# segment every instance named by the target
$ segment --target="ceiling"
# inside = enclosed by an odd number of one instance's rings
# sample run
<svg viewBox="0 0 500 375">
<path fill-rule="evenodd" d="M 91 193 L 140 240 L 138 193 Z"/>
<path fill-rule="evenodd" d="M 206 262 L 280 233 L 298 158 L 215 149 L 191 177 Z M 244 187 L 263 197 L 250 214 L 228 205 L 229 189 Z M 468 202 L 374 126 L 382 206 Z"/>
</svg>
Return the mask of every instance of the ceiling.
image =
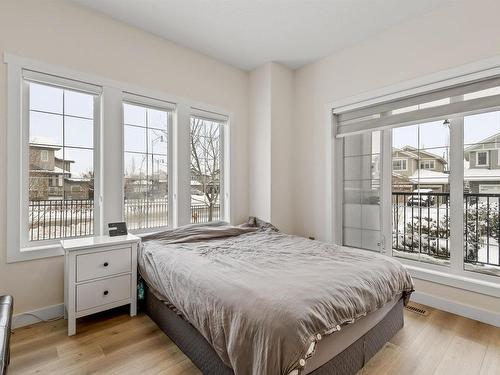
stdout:
<svg viewBox="0 0 500 375">
<path fill-rule="evenodd" d="M 366 39 L 372 35 L 450 3 L 454 0 L 249 0 L 72 0 L 75 2 L 147 31 L 245 70 L 249 70 L 271 61 L 283 63 L 293 69 Z"/>
</svg>

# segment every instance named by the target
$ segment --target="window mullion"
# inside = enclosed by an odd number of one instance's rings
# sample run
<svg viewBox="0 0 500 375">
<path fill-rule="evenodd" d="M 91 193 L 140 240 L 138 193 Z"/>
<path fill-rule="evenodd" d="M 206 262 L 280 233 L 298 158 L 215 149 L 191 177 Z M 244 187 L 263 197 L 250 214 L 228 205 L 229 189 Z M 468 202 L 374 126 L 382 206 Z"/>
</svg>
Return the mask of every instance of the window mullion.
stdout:
<svg viewBox="0 0 500 375">
<path fill-rule="evenodd" d="M 382 133 L 382 167 L 381 200 L 382 229 L 383 240 L 381 248 L 385 254 L 392 256 L 392 225 L 393 227 L 392 218 L 393 215 L 392 210 L 392 130 L 384 130 Z"/>
<path fill-rule="evenodd" d="M 463 253 L 464 249 L 463 236 L 463 221 L 464 217 L 463 198 L 464 165 L 463 156 L 464 145 L 463 136 L 463 131 L 464 117 L 458 117 L 450 120 L 450 169 L 451 171 L 449 180 L 450 182 L 450 221 L 450 259 L 451 269 L 453 273 L 460 273 L 463 269 Z M 462 100 L 462 97 L 452 97 L 452 102 Z"/>
<path fill-rule="evenodd" d="M 186 105 L 179 105 L 177 109 L 177 120 L 175 125 L 174 154 L 175 155 L 174 168 L 175 185 L 174 190 L 174 212 L 176 221 L 174 226 L 179 226 L 189 224 L 191 215 L 190 216 L 191 193 L 190 188 L 186 189 L 186 186 L 190 187 L 190 107 Z"/>
<path fill-rule="evenodd" d="M 96 129 L 97 135 L 95 137 L 102 136 L 102 140 L 94 144 L 100 149 L 95 153 L 96 157 L 100 156 L 98 160 L 99 173 L 96 172 L 96 177 L 102 176 L 102 180 L 96 184 L 96 188 L 101 188 L 100 194 L 95 194 L 94 203 L 98 205 L 99 209 L 96 214 L 101 210 L 101 215 L 95 219 L 101 222 L 96 221 L 96 234 L 106 232 L 105 224 L 117 221 L 122 218 L 123 206 L 123 150 L 122 108 L 121 106 L 122 94 L 120 90 L 110 87 L 104 87 L 102 101 L 102 106 L 104 109 L 102 116 L 104 126 L 100 130 Z M 105 142 L 103 140 L 118 140 L 115 142 L 111 141 Z"/>
</svg>

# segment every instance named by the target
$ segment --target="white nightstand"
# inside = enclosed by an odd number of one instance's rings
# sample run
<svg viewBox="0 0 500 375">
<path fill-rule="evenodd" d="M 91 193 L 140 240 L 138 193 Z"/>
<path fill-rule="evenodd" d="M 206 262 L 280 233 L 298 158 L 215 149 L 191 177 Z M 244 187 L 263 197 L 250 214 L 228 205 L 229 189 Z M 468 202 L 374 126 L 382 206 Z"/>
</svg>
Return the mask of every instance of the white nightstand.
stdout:
<svg viewBox="0 0 500 375">
<path fill-rule="evenodd" d="M 106 236 L 89 237 L 76 239 L 62 240 L 61 245 L 65 253 L 64 283 L 65 287 L 64 292 L 65 316 L 68 320 L 68 335 L 74 335 L 76 331 L 76 319 L 88 315 L 126 304 L 130 304 L 130 316 L 136 316 L 137 250 L 140 239 L 134 235 L 112 237 Z"/>
</svg>

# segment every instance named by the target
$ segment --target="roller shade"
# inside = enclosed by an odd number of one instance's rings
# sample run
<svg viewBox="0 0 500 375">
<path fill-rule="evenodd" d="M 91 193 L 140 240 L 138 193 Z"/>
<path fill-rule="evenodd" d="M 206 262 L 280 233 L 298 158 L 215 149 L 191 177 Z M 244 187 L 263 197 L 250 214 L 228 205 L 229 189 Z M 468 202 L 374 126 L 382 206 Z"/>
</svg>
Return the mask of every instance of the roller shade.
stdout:
<svg viewBox="0 0 500 375">
<path fill-rule="evenodd" d="M 194 107 L 191 107 L 191 116 L 202 119 L 210 121 L 224 123 L 228 121 L 229 117 L 225 115 L 215 112 L 205 110 Z"/>
<path fill-rule="evenodd" d="M 168 111 L 173 111 L 176 107 L 175 103 L 173 103 L 144 96 L 127 92 L 123 92 L 123 101 L 130 104 L 142 106 L 149 108 L 155 108 L 159 110 Z"/>
<path fill-rule="evenodd" d="M 462 84 L 434 91 L 346 111 L 334 111 L 336 127 L 336 136 L 341 137 L 346 135 L 401 126 L 405 126 L 442 119 L 479 113 L 485 110 L 500 109 L 500 77 L 489 78 L 489 79 Z"/>
<path fill-rule="evenodd" d="M 82 81 L 72 80 L 53 75 L 38 72 L 30 70 L 23 69 L 22 73 L 23 79 L 32 82 L 38 83 L 65 88 L 75 91 L 79 91 L 91 94 L 98 95 L 102 94 L 102 87 L 97 85 L 87 83 Z"/>
</svg>

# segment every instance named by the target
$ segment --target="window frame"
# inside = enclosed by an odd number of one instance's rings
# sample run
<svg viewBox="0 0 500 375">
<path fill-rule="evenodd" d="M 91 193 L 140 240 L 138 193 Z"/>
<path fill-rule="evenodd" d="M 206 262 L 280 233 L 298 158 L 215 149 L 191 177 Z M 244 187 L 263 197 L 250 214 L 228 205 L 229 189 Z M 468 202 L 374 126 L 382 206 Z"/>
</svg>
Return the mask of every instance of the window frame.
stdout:
<svg viewBox="0 0 500 375">
<path fill-rule="evenodd" d="M 396 158 L 392 159 L 393 163 L 395 161 L 404 162 L 405 168 L 397 169 L 392 168 L 394 169 L 392 170 L 401 171 L 408 171 L 408 159 L 404 158 Z"/>
<path fill-rule="evenodd" d="M 43 162 L 48 162 L 49 160 L 48 151 L 46 150 L 41 150 L 40 159 Z M 45 154 L 45 158 L 44 156 Z"/>
<path fill-rule="evenodd" d="M 174 173 L 168 183 L 173 185 L 170 191 L 172 195 L 171 227 L 189 224 L 190 198 L 185 187 L 189 185 L 189 157 L 189 119 L 192 112 L 200 111 L 226 117 L 224 154 L 225 194 L 225 221 L 231 221 L 230 194 L 230 181 L 232 177 L 230 163 L 230 128 L 234 115 L 231 111 L 186 98 L 173 95 L 160 91 L 136 86 L 132 84 L 78 71 L 55 65 L 4 53 L 4 61 L 7 67 L 7 153 L 9 157 L 7 163 L 7 211 L 9 215 L 6 234 L 7 245 L 6 262 L 10 263 L 59 256 L 64 254 L 59 241 L 25 247 L 21 240 L 22 215 L 21 184 L 23 176 L 21 172 L 22 160 L 26 160 L 26 149 L 22 155 L 22 141 L 27 135 L 22 124 L 27 114 L 22 112 L 23 78 L 23 69 L 44 76 L 50 76 L 57 87 L 68 81 L 80 84 L 83 88 L 89 85 L 101 88 L 100 103 L 101 111 L 95 119 L 107 125 L 94 128 L 94 150 L 99 149 L 99 156 L 94 158 L 96 181 L 98 172 L 102 177 L 100 181 L 95 183 L 94 191 L 95 213 L 95 223 L 94 237 L 107 233 L 107 223 L 123 220 L 123 100 L 129 93 L 146 98 L 175 104 L 170 139 L 172 146 L 169 150 L 172 154 L 170 166 Z M 147 233 L 158 231 L 158 228 L 154 228 Z M 109 140 L 104 148 L 104 140 Z M 25 174 L 27 178 L 27 168 Z"/>
<path fill-rule="evenodd" d="M 336 113 L 354 110 L 414 95 L 450 88 L 456 85 L 474 83 L 480 80 L 500 75 L 500 57 L 463 66 L 369 92 L 339 100 L 328 104 L 328 111 L 326 131 L 327 166 L 326 170 L 327 212 L 325 239 L 342 247 L 342 178 L 338 178 L 343 167 L 340 162 L 342 154 L 342 139 L 337 136 L 338 129 Z M 410 272 L 416 278 L 500 298 L 500 288 L 499 277 L 465 270 L 463 266 L 463 236 L 451 236 L 456 238 L 452 244 L 451 265 L 447 267 L 405 259 L 397 258 Z M 392 154 L 392 131 L 382 127 L 383 135 L 382 163 L 387 167 L 383 169 L 381 200 L 383 216 L 382 224 L 383 228 L 382 253 L 392 258 L 392 237 L 391 190 L 386 181 L 391 181 L 392 167 L 391 157 L 386 157 Z M 450 193 L 452 201 L 463 200 L 463 117 L 449 120 L 459 124 L 450 127 L 450 148 L 460 152 L 452 152 L 450 156 L 450 168 L 455 171 L 450 177 Z M 455 233 L 462 233 L 463 209 L 458 205 L 453 205 L 451 213 L 451 230 Z M 481 111 L 486 112 L 500 109 L 491 107 Z M 354 133 L 362 131 L 356 127 Z"/>
<path fill-rule="evenodd" d="M 189 119 L 188 133 L 189 151 L 189 162 L 188 166 L 189 182 L 189 188 L 191 183 L 191 174 L 190 170 L 191 160 L 191 142 L 190 138 L 191 124 L 191 119 L 193 117 L 219 123 L 222 129 L 220 137 L 222 155 L 221 162 L 221 171 L 219 201 L 220 199 L 220 216 L 218 221 L 212 221 L 212 223 L 223 222 L 230 222 L 230 204 L 229 195 L 230 187 L 229 183 L 230 159 L 230 151 L 229 144 L 231 143 L 226 141 L 230 139 L 230 117 L 215 112 L 202 110 L 197 108 L 191 108 Z M 191 223 L 191 213 L 190 215 L 189 224 L 196 225 L 203 225 L 207 223 Z M 191 197 L 189 200 L 189 212 L 191 212 Z"/>
<path fill-rule="evenodd" d="M 421 159 L 420 162 L 420 169 L 434 170 L 435 168 L 435 160 L 431 159 Z M 425 166 L 427 163 L 428 167 Z"/>
<path fill-rule="evenodd" d="M 476 167 L 488 167 L 489 165 L 489 151 L 485 150 L 477 150 L 479 151 L 475 151 L 476 161 Z M 479 164 L 479 153 L 487 155 L 486 156 L 486 160 L 485 164 Z"/>
<path fill-rule="evenodd" d="M 165 111 L 170 111 L 172 120 L 167 125 L 167 171 L 168 175 L 167 194 L 168 199 L 167 206 L 168 213 L 167 220 L 167 226 L 154 227 L 150 228 L 142 228 L 129 230 L 130 233 L 137 234 L 144 234 L 152 232 L 164 230 L 173 227 L 174 217 L 174 180 L 173 176 L 174 170 L 173 163 L 174 159 L 173 150 L 174 149 L 173 134 L 174 124 L 177 112 L 177 106 L 173 103 L 148 97 L 138 94 L 128 93 L 124 93 L 122 103 L 122 122 L 121 120 L 122 130 L 125 126 L 124 117 L 124 105 L 127 104 Z M 122 220 L 125 221 L 125 179 L 123 181 L 121 193 L 122 193 Z M 121 165 L 122 169 L 122 175 L 125 176 L 125 151 L 123 148 Z M 122 146 L 124 144 L 124 132 L 123 134 Z"/>
<path fill-rule="evenodd" d="M 93 131 L 94 141 L 93 153 L 94 171 L 94 235 L 98 235 L 101 221 L 100 208 L 98 197 L 100 193 L 100 168 L 97 162 L 100 158 L 100 111 L 101 95 L 99 86 L 88 84 L 73 78 L 64 78 L 48 73 L 41 73 L 27 64 L 10 63 L 13 57 L 5 56 L 8 64 L 7 75 L 7 87 L 9 100 L 7 106 L 7 152 L 10 157 L 7 166 L 7 178 L 10 182 L 7 188 L 7 193 L 9 197 L 7 201 L 7 209 L 13 219 L 7 221 L 7 263 L 57 256 L 63 254 L 60 244 L 60 239 L 29 241 L 28 231 L 29 193 L 27 188 L 29 179 L 29 168 L 25 167 L 29 164 L 29 83 L 38 81 L 42 84 L 77 91 L 89 92 L 94 95 L 94 127 Z"/>
</svg>

